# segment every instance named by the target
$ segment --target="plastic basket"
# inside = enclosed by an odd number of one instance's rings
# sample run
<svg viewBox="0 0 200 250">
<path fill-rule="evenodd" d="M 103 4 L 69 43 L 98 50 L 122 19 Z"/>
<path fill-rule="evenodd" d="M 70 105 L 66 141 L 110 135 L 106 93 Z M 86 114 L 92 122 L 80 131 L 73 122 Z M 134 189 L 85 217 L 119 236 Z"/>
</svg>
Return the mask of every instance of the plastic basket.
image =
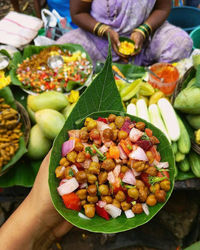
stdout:
<svg viewBox="0 0 200 250">
<path fill-rule="evenodd" d="M 198 27 L 190 33 L 190 37 L 192 38 L 193 42 L 193 49 L 200 49 L 200 26 Z"/>
</svg>

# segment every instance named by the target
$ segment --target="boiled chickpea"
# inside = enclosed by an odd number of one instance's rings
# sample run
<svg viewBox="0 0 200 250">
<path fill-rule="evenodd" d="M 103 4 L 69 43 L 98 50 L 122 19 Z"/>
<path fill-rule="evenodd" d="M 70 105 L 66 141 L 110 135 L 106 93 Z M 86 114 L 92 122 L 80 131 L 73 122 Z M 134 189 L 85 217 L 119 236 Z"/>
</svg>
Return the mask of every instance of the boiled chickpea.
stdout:
<svg viewBox="0 0 200 250">
<path fill-rule="evenodd" d="M 154 193 L 158 190 L 160 190 L 160 184 L 158 183 L 156 183 L 150 187 L 151 194 L 152 193 Z"/>
<path fill-rule="evenodd" d="M 135 161 L 134 163 L 133 161 L 132 167 L 138 172 L 139 172 L 143 171 L 145 167 L 145 163 L 142 161 Z"/>
<path fill-rule="evenodd" d="M 64 156 L 60 161 L 60 163 L 59 161 L 60 166 L 65 166 L 65 167 L 69 166 L 69 162 Z"/>
<path fill-rule="evenodd" d="M 75 176 L 75 172 L 71 167 L 67 167 L 65 170 L 65 177 L 66 179 L 70 179 L 74 177 Z"/>
<path fill-rule="evenodd" d="M 162 203 L 165 202 L 166 198 L 166 192 L 163 190 L 158 190 L 155 192 L 155 196 L 157 200 L 157 201 Z"/>
<path fill-rule="evenodd" d="M 123 165 L 121 168 L 121 172 L 124 173 L 125 173 L 130 169 L 128 167 Z"/>
<path fill-rule="evenodd" d="M 87 125 L 87 126 L 88 131 L 92 131 L 90 130 L 97 128 L 97 122 L 94 120 L 90 120 Z"/>
<path fill-rule="evenodd" d="M 87 201 L 90 203 L 96 203 L 98 201 L 98 197 L 96 196 L 92 196 L 88 195 L 87 197 Z"/>
<path fill-rule="evenodd" d="M 96 196 L 97 192 L 97 187 L 94 183 L 93 185 L 89 185 L 87 189 L 87 193 L 88 192 L 90 196 Z"/>
<path fill-rule="evenodd" d="M 93 120 L 92 118 L 88 117 L 85 119 L 84 125 L 87 127 L 88 123 Z"/>
<path fill-rule="evenodd" d="M 115 199 L 113 199 L 112 205 L 117 206 L 115 207 L 121 208 L 121 206 L 120 202 Z"/>
<path fill-rule="evenodd" d="M 110 123 L 111 123 L 115 121 L 116 117 L 116 115 L 112 114 L 111 113 L 108 117 L 109 124 Z"/>
<path fill-rule="evenodd" d="M 147 198 L 146 201 L 147 205 L 151 206 L 155 206 L 157 202 L 156 198 L 154 194 L 150 194 Z"/>
<path fill-rule="evenodd" d="M 100 194 L 104 196 L 109 195 L 109 189 L 108 185 L 103 184 L 99 186 L 99 190 Z"/>
<path fill-rule="evenodd" d="M 76 151 L 78 152 L 83 151 L 84 147 L 82 143 L 80 142 L 75 142 L 75 151 Z"/>
<path fill-rule="evenodd" d="M 115 141 L 118 139 L 118 134 L 119 130 L 115 129 L 111 130 L 113 131 L 113 135 L 112 140 Z"/>
<path fill-rule="evenodd" d="M 100 164 L 97 162 L 91 162 L 90 166 L 89 167 L 88 172 L 92 174 L 99 174 L 100 172 Z"/>
<path fill-rule="evenodd" d="M 141 202 L 145 202 L 147 198 L 148 194 L 147 190 L 143 187 L 142 186 L 139 190 L 139 199 Z"/>
<path fill-rule="evenodd" d="M 85 204 L 84 207 L 85 215 L 90 218 L 93 218 L 95 215 L 95 208 L 94 204 Z"/>
<path fill-rule="evenodd" d="M 156 167 L 152 166 L 150 166 L 145 172 L 151 176 L 157 176 L 158 171 L 157 171 Z"/>
<path fill-rule="evenodd" d="M 58 166 L 55 171 L 56 177 L 60 179 L 64 178 L 65 174 L 65 167 L 63 166 Z"/>
<path fill-rule="evenodd" d="M 100 137 L 100 132 L 96 129 L 92 129 L 89 134 L 91 140 L 98 140 Z"/>
<path fill-rule="evenodd" d="M 116 128 L 116 126 L 114 122 L 113 122 L 109 124 L 110 128 L 113 130 L 117 129 Z"/>
<path fill-rule="evenodd" d="M 131 208 L 131 204 L 126 202 L 127 201 L 123 201 L 122 203 L 121 201 L 121 207 L 123 211 L 126 211 L 130 209 Z"/>
<path fill-rule="evenodd" d="M 81 200 L 81 206 L 83 206 L 88 202 L 86 200 Z"/>
<path fill-rule="evenodd" d="M 132 211 L 134 214 L 141 214 L 143 211 L 142 204 L 140 203 L 136 203 L 134 206 L 133 204 Z"/>
<path fill-rule="evenodd" d="M 80 130 L 79 136 L 81 140 L 81 141 L 86 142 L 88 141 L 89 137 L 89 133 L 88 132 L 84 130 Z"/>
<path fill-rule="evenodd" d="M 126 198 L 126 197 L 123 191 L 118 191 L 116 195 L 115 194 L 115 199 L 120 202 L 124 201 Z"/>
<path fill-rule="evenodd" d="M 144 122 L 137 122 L 135 125 L 136 128 L 142 131 L 144 131 L 145 127 L 146 126 Z"/>
<path fill-rule="evenodd" d="M 103 132 L 103 137 L 105 141 L 109 141 L 112 140 L 113 136 L 113 132 L 112 129 L 106 128 L 108 129 L 104 129 Z"/>
<path fill-rule="evenodd" d="M 107 171 L 111 171 L 115 168 L 115 164 L 113 160 L 108 158 L 109 159 L 104 160 L 101 167 Z"/>
<path fill-rule="evenodd" d="M 151 151 L 147 151 L 146 154 L 147 157 L 150 164 L 153 163 L 154 159 L 153 153 Z"/>
<path fill-rule="evenodd" d="M 77 156 L 76 162 L 77 161 L 79 163 L 83 163 L 84 162 L 86 157 L 85 158 L 85 153 L 83 152 L 79 152 Z"/>
<path fill-rule="evenodd" d="M 125 119 L 125 118 L 121 116 L 117 116 L 115 120 L 115 125 L 116 123 L 117 128 L 121 129 L 122 125 L 123 126 Z"/>
<path fill-rule="evenodd" d="M 118 138 L 119 140 L 126 139 L 128 137 L 128 133 L 126 131 L 120 130 L 118 133 Z"/>
<path fill-rule="evenodd" d="M 164 180 L 160 182 L 160 186 L 162 190 L 163 189 L 165 191 L 169 191 L 170 189 L 170 181 L 168 180 Z"/>
<path fill-rule="evenodd" d="M 107 202 L 105 203 L 110 204 L 114 201 L 113 200 L 111 196 L 101 196 L 101 200 Z"/>
<path fill-rule="evenodd" d="M 97 177 L 93 174 L 87 174 L 87 180 L 90 184 L 94 184 L 97 180 Z"/>
<path fill-rule="evenodd" d="M 137 189 L 142 188 L 140 187 L 145 187 L 145 184 L 140 180 L 136 180 L 136 184 L 135 185 Z"/>
<path fill-rule="evenodd" d="M 100 174 L 98 176 L 99 183 L 100 185 L 106 182 L 107 181 L 108 173 L 106 172 L 100 172 Z"/>
<path fill-rule="evenodd" d="M 75 151 L 72 151 L 67 154 L 67 158 L 70 162 L 75 163 L 76 162 L 77 154 Z"/>
<path fill-rule="evenodd" d="M 128 189 L 128 195 L 135 200 L 137 200 L 139 196 L 139 193 L 137 188 L 132 188 Z"/>
<path fill-rule="evenodd" d="M 75 174 L 76 180 L 80 183 L 85 183 L 87 180 L 87 176 L 85 172 L 86 171 L 79 171 Z"/>
<path fill-rule="evenodd" d="M 80 199 L 81 200 L 85 200 L 87 196 L 87 192 L 86 189 L 81 189 L 76 192 L 76 193 Z"/>
</svg>

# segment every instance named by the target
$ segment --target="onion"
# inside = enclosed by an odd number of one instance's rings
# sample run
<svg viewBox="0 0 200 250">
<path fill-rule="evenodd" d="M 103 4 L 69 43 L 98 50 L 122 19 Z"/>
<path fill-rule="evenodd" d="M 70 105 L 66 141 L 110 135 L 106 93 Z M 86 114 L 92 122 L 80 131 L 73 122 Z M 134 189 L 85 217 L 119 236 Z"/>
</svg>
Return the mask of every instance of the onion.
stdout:
<svg viewBox="0 0 200 250">
<path fill-rule="evenodd" d="M 69 141 L 65 141 L 62 145 L 62 156 L 64 157 L 65 156 L 74 149 L 75 145 L 75 140 L 67 140 Z"/>
<path fill-rule="evenodd" d="M 69 130 L 68 133 L 69 137 L 78 138 L 79 138 L 79 130 Z"/>
<path fill-rule="evenodd" d="M 136 142 L 137 140 L 141 138 L 144 133 L 139 130 L 135 128 L 132 128 L 129 135 L 130 139 L 132 142 Z"/>
<path fill-rule="evenodd" d="M 105 123 L 100 121 L 96 121 L 97 123 L 97 128 L 100 132 L 104 132 L 102 131 L 109 128 L 110 130 L 110 126 Z"/>
<path fill-rule="evenodd" d="M 129 154 L 129 158 L 134 160 L 147 161 L 148 161 L 148 159 L 145 152 L 141 147 L 137 146 L 133 147 L 136 149 L 134 150 Z"/>
<path fill-rule="evenodd" d="M 111 182 L 111 184 L 115 183 L 115 176 L 113 172 L 111 170 L 108 174 L 108 177 L 107 178 L 110 184 Z"/>
<path fill-rule="evenodd" d="M 89 220 L 92 219 L 88 217 L 80 212 L 79 211 L 78 216 L 83 219 Z"/>
<path fill-rule="evenodd" d="M 87 169 L 88 168 L 89 168 L 91 161 L 90 159 L 86 159 L 83 164 L 83 167 Z"/>
<path fill-rule="evenodd" d="M 157 164 L 153 164 L 157 166 L 155 167 L 158 167 L 159 169 L 163 169 L 161 168 L 165 169 L 169 167 L 169 163 L 167 162 L 157 162 Z"/>
<path fill-rule="evenodd" d="M 79 187 L 79 184 L 75 178 L 73 177 L 72 179 L 68 180 L 63 184 L 58 187 L 57 190 L 60 196 L 64 196 L 63 195 L 71 193 Z"/>
<path fill-rule="evenodd" d="M 122 180 L 123 182 L 131 185 L 135 185 L 136 183 L 136 181 L 135 176 L 134 176 L 132 171 L 130 170 L 126 171 L 126 172 Z"/>
<path fill-rule="evenodd" d="M 121 215 L 122 210 L 118 208 L 111 204 L 107 204 L 105 207 L 105 210 L 113 217 L 111 218 L 116 218 Z"/>
<path fill-rule="evenodd" d="M 144 211 L 144 212 L 148 217 L 149 213 L 149 209 L 146 203 L 142 203 L 142 207 Z"/>
<path fill-rule="evenodd" d="M 100 207 L 100 208 L 104 208 L 106 206 L 106 202 L 105 201 L 101 201 L 101 200 L 97 202 L 96 205 Z"/>
<path fill-rule="evenodd" d="M 104 144 L 100 149 L 99 147 L 99 151 L 104 154 L 105 153 L 109 150 L 108 149 Z"/>
<path fill-rule="evenodd" d="M 99 159 L 97 155 L 95 155 L 92 157 L 92 161 L 95 162 L 99 163 Z"/>
<path fill-rule="evenodd" d="M 88 182 L 80 184 L 79 188 L 80 186 L 80 189 L 82 189 L 86 188 L 88 184 L 86 183 Z"/>
<path fill-rule="evenodd" d="M 107 141 L 109 142 L 104 142 L 104 145 L 108 148 L 113 145 L 113 141 Z"/>
<path fill-rule="evenodd" d="M 69 180 L 67 179 L 62 179 L 59 184 L 59 186 L 60 186 L 67 182 Z"/>
<path fill-rule="evenodd" d="M 119 153 L 120 153 L 120 157 L 122 160 L 127 159 L 127 155 L 126 154 L 120 145 L 118 145 Z"/>
<path fill-rule="evenodd" d="M 127 210 L 124 212 L 126 216 L 127 219 L 132 218 L 136 215 L 131 211 L 133 210 L 130 209 L 128 210 Z"/>
<path fill-rule="evenodd" d="M 136 170 L 132 168 L 132 171 L 135 177 L 142 175 L 141 174 L 141 172 L 137 172 Z"/>
<path fill-rule="evenodd" d="M 121 165 L 116 165 L 115 170 L 114 168 L 113 172 L 116 178 L 117 177 L 118 177 L 120 173 L 121 169 Z"/>
<path fill-rule="evenodd" d="M 77 165 L 72 165 L 71 167 L 77 174 L 78 170 L 77 167 L 75 166 Z"/>
</svg>

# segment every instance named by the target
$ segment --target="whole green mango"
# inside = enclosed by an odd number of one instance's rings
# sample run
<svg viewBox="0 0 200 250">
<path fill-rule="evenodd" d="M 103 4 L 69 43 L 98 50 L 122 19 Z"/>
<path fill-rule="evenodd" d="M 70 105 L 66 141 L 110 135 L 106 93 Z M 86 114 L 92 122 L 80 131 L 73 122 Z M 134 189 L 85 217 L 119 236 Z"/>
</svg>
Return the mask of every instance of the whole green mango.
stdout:
<svg viewBox="0 0 200 250">
<path fill-rule="evenodd" d="M 62 110 L 62 113 L 64 116 L 66 120 L 70 114 L 75 106 L 76 104 L 77 103 L 72 103 L 74 104 L 71 104 L 66 107 Z"/>
<path fill-rule="evenodd" d="M 52 144 L 52 141 L 45 137 L 43 133 L 39 127 L 40 126 L 36 124 L 31 128 L 29 141 L 28 145 L 28 149 L 27 156 L 32 159 L 36 160 L 43 159 L 46 155 L 50 149 Z"/>
<path fill-rule="evenodd" d="M 195 129 L 199 129 L 200 127 L 200 115 L 189 115 L 187 116 L 186 117 L 188 122 L 191 126 L 191 127 Z"/>
<path fill-rule="evenodd" d="M 31 108 L 27 105 L 27 110 L 32 123 L 35 124 L 36 122 L 35 118 L 35 114 Z"/>
<path fill-rule="evenodd" d="M 59 133 L 63 126 L 65 122 L 65 119 L 63 115 L 57 111 L 52 109 L 44 109 L 36 112 L 35 115 L 36 121 L 46 137 L 50 139 L 54 139 Z"/>
<path fill-rule="evenodd" d="M 54 91 L 47 91 L 49 92 L 44 92 L 40 94 L 36 95 L 29 95 L 27 99 L 27 103 L 28 105 L 34 112 L 39 110 L 46 109 L 53 109 L 58 111 L 63 109 L 64 108 L 68 105 L 68 101 L 66 96 L 62 93 L 61 93 Z"/>
</svg>

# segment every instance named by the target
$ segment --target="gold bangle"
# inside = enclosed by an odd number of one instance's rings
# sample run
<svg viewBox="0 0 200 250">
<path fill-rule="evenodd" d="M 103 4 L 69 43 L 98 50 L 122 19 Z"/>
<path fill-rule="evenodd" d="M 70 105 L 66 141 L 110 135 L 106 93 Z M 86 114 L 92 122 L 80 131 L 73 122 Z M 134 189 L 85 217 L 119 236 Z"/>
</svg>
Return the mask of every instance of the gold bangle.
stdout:
<svg viewBox="0 0 200 250">
<path fill-rule="evenodd" d="M 105 33 L 110 27 L 107 25 L 102 24 L 104 25 L 100 26 L 99 30 L 98 31 L 98 36 L 103 37 L 103 36 Z"/>
<path fill-rule="evenodd" d="M 94 27 L 93 30 L 94 35 L 96 32 L 97 27 L 100 23 L 101 22 L 97 22 Z"/>
<path fill-rule="evenodd" d="M 138 32 L 142 34 L 144 38 L 145 39 L 146 39 L 146 35 L 145 34 L 142 30 L 138 29 L 134 29 L 136 30 L 133 30 L 133 32 Z"/>
</svg>

